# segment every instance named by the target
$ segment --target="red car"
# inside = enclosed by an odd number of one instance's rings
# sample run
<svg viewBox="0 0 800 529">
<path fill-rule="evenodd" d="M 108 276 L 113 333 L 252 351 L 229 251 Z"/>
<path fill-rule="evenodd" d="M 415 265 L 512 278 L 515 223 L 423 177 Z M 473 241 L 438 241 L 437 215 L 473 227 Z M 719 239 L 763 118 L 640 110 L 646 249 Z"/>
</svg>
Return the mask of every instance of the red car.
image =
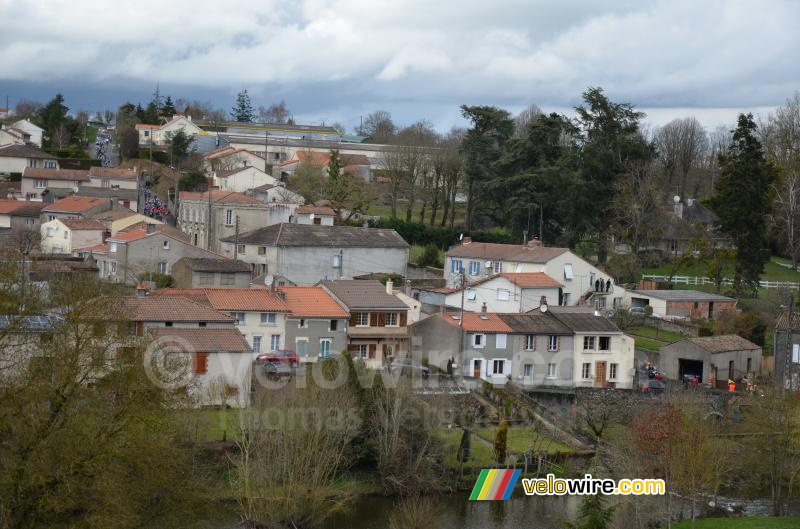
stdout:
<svg viewBox="0 0 800 529">
<path fill-rule="evenodd" d="M 282 349 L 258 355 L 255 360 L 256 364 L 263 364 L 267 362 L 276 363 L 283 363 L 288 365 L 291 367 L 295 367 L 300 364 L 300 359 L 293 350 L 288 350 Z"/>
</svg>

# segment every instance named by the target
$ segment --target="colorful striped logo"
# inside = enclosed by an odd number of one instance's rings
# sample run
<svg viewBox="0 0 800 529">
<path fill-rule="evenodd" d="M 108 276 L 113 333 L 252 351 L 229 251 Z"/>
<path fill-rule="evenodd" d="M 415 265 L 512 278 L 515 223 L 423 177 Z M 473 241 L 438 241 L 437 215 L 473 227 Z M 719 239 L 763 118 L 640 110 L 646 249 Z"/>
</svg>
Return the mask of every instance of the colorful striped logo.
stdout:
<svg viewBox="0 0 800 529">
<path fill-rule="evenodd" d="M 520 469 L 483 469 L 480 474 L 473 490 L 470 496 L 469 500 L 508 500 L 511 496 L 515 485 L 519 478 L 521 471 Z"/>
</svg>

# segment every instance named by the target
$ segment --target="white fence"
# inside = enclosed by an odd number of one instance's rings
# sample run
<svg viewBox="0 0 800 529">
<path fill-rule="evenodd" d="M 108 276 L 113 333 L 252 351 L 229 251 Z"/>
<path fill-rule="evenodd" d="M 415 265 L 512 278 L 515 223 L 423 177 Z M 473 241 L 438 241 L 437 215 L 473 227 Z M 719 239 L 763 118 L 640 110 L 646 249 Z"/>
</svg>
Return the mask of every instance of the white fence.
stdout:
<svg viewBox="0 0 800 529">
<path fill-rule="evenodd" d="M 694 285 L 697 286 L 702 285 L 715 286 L 714 280 L 706 277 L 688 276 L 676 276 L 672 277 L 672 284 Z M 800 288 L 800 283 L 791 281 L 760 281 L 758 285 L 762 288 L 771 288 L 794 289 Z M 662 275 L 643 275 L 642 278 L 648 280 L 668 282 L 670 277 Z M 727 278 L 722 280 L 722 285 L 733 285 L 733 280 Z"/>
</svg>

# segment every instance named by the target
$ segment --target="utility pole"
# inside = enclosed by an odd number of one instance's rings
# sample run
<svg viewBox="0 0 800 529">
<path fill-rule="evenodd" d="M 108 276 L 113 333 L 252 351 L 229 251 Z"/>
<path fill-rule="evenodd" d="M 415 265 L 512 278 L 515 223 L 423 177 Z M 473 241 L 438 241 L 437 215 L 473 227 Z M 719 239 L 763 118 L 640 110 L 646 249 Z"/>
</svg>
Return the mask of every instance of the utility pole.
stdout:
<svg viewBox="0 0 800 529">
<path fill-rule="evenodd" d="M 266 118 L 264 124 L 265 128 L 264 147 L 265 147 L 264 154 L 264 171 L 266 174 L 270 174 L 268 170 L 268 131 L 267 129 Z"/>
<path fill-rule="evenodd" d="M 206 249 L 210 251 L 213 237 L 213 219 L 212 198 L 212 194 L 213 188 L 209 183 L 208 188 L 208 199 L 207 222 L 206 236 L 207 240 Z"/>
<path fill-rule="evenodd" d="M 239 216 L 237 215 L 235 219 L 235 228 L 234 243 L 235 241 L 234 250 L 234 259 L 238 259 L 238 255 L 239 227 Z"/>
<path fill-rule="evenodd" d="M 792 358 L 793 346 L 792 348 L 793 306 L 794 296 L 793 294 L 789 301 L 786 335 L 787 344 L 786 345 L 786 356 L 784 370 L 784 379 L 782 382 L 782 391 L 785 392 L 787 388 L 787 379 L 789 388 L 788 389 L 793 390 L 794 383 L 793 382 Z"/>
<path fill-rule="evenodd" d="M 544 246 L 543 231 L 543 205 L 541 202 L 539 205 L 540 216 L 539 223 L 539 239 L 541 246 Z"/>
<path fill-rule="evenodd" d="M 464 341 L 465 332 L 464 331 L 464 309 L 465 297 L 466 277 L 461 267 L 459 271 L 460 275 L 461 297 L 460 316 L 459 320 L 460 338 L 459 342 L 461 351 L 459 351 L 459 355 L 463 360 L 465 348 Z M 464 368 L 462 364 L 462 373 Z"/>
</svg>

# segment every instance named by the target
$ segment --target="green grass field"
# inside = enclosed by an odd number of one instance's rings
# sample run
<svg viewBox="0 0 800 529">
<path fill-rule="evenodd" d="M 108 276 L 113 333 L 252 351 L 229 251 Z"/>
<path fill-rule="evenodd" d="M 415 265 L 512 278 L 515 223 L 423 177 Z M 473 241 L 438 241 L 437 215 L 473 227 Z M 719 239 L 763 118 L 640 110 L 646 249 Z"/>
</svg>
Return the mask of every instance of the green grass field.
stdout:
<svg viewBox="0 0 800 529">
<path fill-rule="evenodd" d="M 625 330 L 626 334 L 630 334 L 656 340 L 670 342 L 670 343 L 682 340 L 684 336 L 677 332 L 654 328 L 655 327 L 630 327 Z"/>
<path fill-rule="evenodd" d="M 711 518 L 697 519 L 695 522 L 695 529 L 795 529 L 800 527 L 800 516 L 788 516 L 784 517 L 755 517 L 733 518 Z M 672 529 L 691 529 L 691 520 L 678 523 L 672 524 Z"/>
<path fill-rule="evenodd" d="M 667 345 L 667 342 L 652 339 L 638 336 L 634 336 L 635 348 L 655 352 L 659 351 L 664 345 Z"/>
<path fill-rule="evenodd" d="M 458 450 L 463 432 L 460 428 L 454 428 L 452 429 L 442 429 L 437 431 L 437 436 L 443 444 L 443 465 L 447 468 L 456 469 L 460 466 L 457 459 Z M 492 466 L 495 464 L 492 450 L 478 439 L 475 439 L 474 432 L 471 441 L 471 449 L 472 459 L 465 465 L 483 468 Z"/>
<path fill-rule="evenodd" d="M 790 268 L 782 265 L 788 265 L 790 262 L 786 259 L 776 256 L 772 256 L 769 262 L 765 264 L 764 272 L 762 275 L 762 280 L 771 281 L 800 281 L 800 271 L 796 272 Z M 678 268 L 674 275 L 685 276 L 706 277 L 708 274 L 707 265 L 703 262 L 693 261 Z M 652 275 L 661 275 L 668 276 L 671 270 L 671 265 L 666 264 L 656 268 L 643 269 L 642 273 Z M 729 278 L 733 278 L 733 266 L 729 265 L 725 270 L 724 277 Z M 687 288 L 699 290 L 705 290 L 695 286 L 675 285 L 676 288 Z M 708 286 L 711 290 L 713 292 L 713 286 Z"/>
<path fill-rule="evenodd" d="M 420 257 L 426 249 L 424 245 L 411 245 L 409 253 L 409 262 L 414 263 L 418 263 Z M 444 252 L 440 248 L 438 251 L 438 258 L 440 262 L 439 264 L 443 266 L 444 260 Z"/>
<path fill-rule="evenodd" d="M 541 434 L 526 426 L 515 426 L 509 428 L 507 440 L 507 451 L 516 454 L 522 453 L 532 450 L 536 452 L 540 452 L 545 451 L 551 454 L 572 451 L 569 447 L 547 436 Z M 493 444 L 496 434 L 496 428 L 480 428 L 477 432 L 480 437 Z"/>
</svg>

